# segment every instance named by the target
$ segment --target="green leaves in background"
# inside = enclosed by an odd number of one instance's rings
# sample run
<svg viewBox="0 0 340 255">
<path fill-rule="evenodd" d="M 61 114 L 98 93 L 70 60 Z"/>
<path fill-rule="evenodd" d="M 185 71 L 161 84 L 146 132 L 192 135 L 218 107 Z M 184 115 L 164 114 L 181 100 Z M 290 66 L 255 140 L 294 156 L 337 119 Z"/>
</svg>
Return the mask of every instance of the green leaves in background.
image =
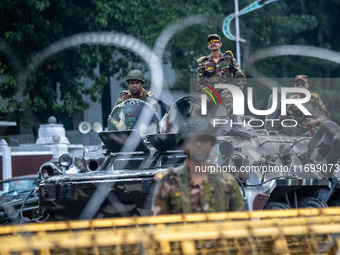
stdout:
<svg viewBox="0 0 340 255">
<path fill-rule="evenodd" d="M 233 1 L 211 0 L 195 0 L 185 1 L 169 0 L 120 1 L 98 0 L 2 0 L 0 4 L 0 37 L 9 42 L 22 61 L 21 65 L 26 65 L 34 55 L 49 45 L 61 39 L 74 34 L 91 31 L 110 31 L 121 32 L 136 37 L 152 48 L 156 39 L 163 29 L 173 22 L 193 15 L 204 14 L 211 17 L 209 22 L 185 28 L 173 36 L 165 48 L 167 52 L 163 59 L 164 63 L 170 63 L 177 74 L 173 89 L 189 90 L 189 81 L 191 77 L 196 77 L 197 59 L 210 53 L 207 47 L 206 40 L 207 35 L 213 33 L 222 34 L 221 28 L 224 17 L 234 12 Z M 25 90 L 29 100 L 18 107 L 28 107 L 33 111 L 40 121 L 44 122 L 51 114 L 65 118 L 69 117 L 88 108 L 89 104 L 84 102 L 84 96 L 88 96 L 93 101 L 100 101 L 104 85 L 108 82 L 107 77 L 116 75 L 117 80 L 124 78 L 130 69 L 137 67 L 145 71 L 149 70 L 147 65 L 136 55 L 123 49 L 104 45 L 85 45 L 62 51 L 40 63 L 39 69 L 31 75 Z M 242 67 L 246 68 L 249 55 L 257 50 L 271 46 L 289 44 L 308 45 L 340 51 L 340 46 L 336 35 L 340 34 L 339 17 L 340 1 L 310 0 L 291 1 L 287 0 L 279 0 L 240 17 L 240 34 L 247 42 L 241 43 L 242 57 Z M 334 78 L 339 76 L 339 65 L 325 61 L 309 58 L 285 56 L 266 59 L 256 63 L 256 68 L 269 77 L 281 78 L 294 76 L 302 73 L 312 77 Z M 7 58 L 0 52 L 0 74 L 7 74 L 8 80 L 0 84 L 2 98 L 15 100 L 16 84 L 12 67 Z M 331 91 L 323 89 L 322 84 L 313 84 L 310 89 L 320 93 L 331 113 L 333 119 L 340 124 L 340 115 L 337 110 L 339 86 L 330 86 Z M 265 105 L 271 90 L 262 87 L 258 96 L 258 103 Z M 235 42 L 222 37 L 222 51 L 230 50 L 235 52 Z M 94 81 L 92 88 L 84 88 L 84 77 Z M 254 0 L 239 0 L 240 10 Z M 97 75 L 94 70 L 100 66 L 104 68 Z"/>
</svg>

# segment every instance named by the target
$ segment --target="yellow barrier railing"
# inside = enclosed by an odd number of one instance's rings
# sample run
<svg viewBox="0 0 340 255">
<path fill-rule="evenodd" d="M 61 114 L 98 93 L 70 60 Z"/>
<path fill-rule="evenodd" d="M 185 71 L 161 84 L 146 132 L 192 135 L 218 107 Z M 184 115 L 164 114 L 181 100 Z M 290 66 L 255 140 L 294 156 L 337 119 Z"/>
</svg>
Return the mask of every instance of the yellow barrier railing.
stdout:
<svg viewBox="0 0 340 255">
<path fill-rule="evenodd" d="M 0 226 L 0 254 L 154 254 L 335 254 L 340 248 L 340 208 L 327 208 L 325 209 L 308 209 L 254 212 L 236 212 L 205 214 L 175 215 L 106 219 L 98 219 L 90 221 L 50 222 L 8 226 Z"/>
</svg>

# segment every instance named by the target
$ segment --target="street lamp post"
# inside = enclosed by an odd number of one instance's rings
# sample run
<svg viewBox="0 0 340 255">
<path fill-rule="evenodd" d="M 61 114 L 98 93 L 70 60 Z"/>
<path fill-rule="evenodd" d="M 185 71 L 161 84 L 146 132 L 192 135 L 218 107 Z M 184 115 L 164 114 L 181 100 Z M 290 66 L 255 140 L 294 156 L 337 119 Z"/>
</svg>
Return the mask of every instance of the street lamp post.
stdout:
<svg viewBox="0 0 340 255">
<path fill-rule="evenodd" d="M 239 26 L 239 16 L 240 16 L 244 14 L 255 10 L 261 8 L 265 5 L 279 0 L 268 0 L 262 3 L 259 3 L 263 0 L 257 0 L 244 8 L 240 11 L 239 12 L 238 0 L 234 0 L 235 9 L 235 13 L 232 13 L 227 16 L 224 20 L 222 25 L 222 29 L 223 33 L 228 39 L 237 41 L 236 42 L 236 57 L 238 58 L 238 62 L 241 68 L 241 56 L 239 42 L 245 42 L 245 40 L 241 38 L 240 39 Z M 236 38 L 231 32 L 230 26 L 231 22 L 231 21 L 235 18 Z"/>
<path fill-rule="evenodd" d="M 238 62 L 241 69 L 241 55 L 239 41 L 240 36 L 239 29 L 239 11 L 238 0 L 236 0 L 234 1 L 235 11 L 235 19 L 236 37 L 236 55 L 239 60 Z"/>
</svg>

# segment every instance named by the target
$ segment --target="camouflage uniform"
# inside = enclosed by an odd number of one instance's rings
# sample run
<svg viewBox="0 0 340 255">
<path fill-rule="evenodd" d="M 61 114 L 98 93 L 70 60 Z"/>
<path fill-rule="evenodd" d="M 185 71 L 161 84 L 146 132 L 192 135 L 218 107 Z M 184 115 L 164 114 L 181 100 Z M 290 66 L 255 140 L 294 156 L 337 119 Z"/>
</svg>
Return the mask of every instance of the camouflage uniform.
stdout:
<svg viewBox="0 0 340 255">
<path fill-rule="evenodd" d="M 299 108 L 295 105 L 289 105 L 287 106 L 287 110 L 293 113 L 293 117 L 297 121 L 298 125 L 294 128 L 301 133 L 298 134 L 301 135 L 306 132 L 308 132 L 310 136 L 313 136 L 314 134 L 319 128 L 323 122 L 330 119 L 329 114 L 319 95 L 316 93 L 311 93 L 311 99 L 306 103 L 304 105 L 308 111 L 312 114 L 311 116 L 307 116 L 303 114 Z M 308 123 L 306 122 L 307 118 L 315 119 L 319 120 L 320 124 L 311 128 L 307 126 Z M 290 99 L 294 99 L 298 98 L 298 94 L 290 97 Z"/>
<path fill-rule="evenodd" d="M 119 97 L 115 105 L 116 106 L 121 103 L 129 99 L 135 98 L 138 99 L 142 100 L 148 103 L 152 106 L 156 113 L 158 112 L 158 106 L 156 101 L 150 98 L 152 94 L 151 93 L 150 91 L 145 91 L 147 90 L 143 89 L 140 95 L 136 97 L 136 96 L 131 93 L 130 91 L 126 90 L 122 91 L 119 95 Z"/>
<path fill-rule="evenodd" d="M 215 85 L 213 84 L 233 84 L 237 86 L 242 90 L 247 84 L 246 78 L 233 55 L 230 51 L 226 51 L 225 54 L 221 54 L 219 61 L 215 63 L 211 55 L 202 57 L 198 61 L 198 70 L 197 74 L 198 80 L 198 91 L 202 88 L 206 89 L 211 92 L 207 87 L 201 84 Z M 227 89 L 215 89 L 220 96 L 222 101 L 226 108 L 228 115 L 231 116 L 233 111 L 233 105 L 232 107 L 233 100 L 231 92 Z M 208 105 L 212 104 L 212 100 L 208 95 L 207 99 L 208 101 Z"/>
<path fill-rule="evenodd" d="M 244 209 L 244 203 L 236 180 L 231 174 L 215 175 L 216 178 L 209 178 L 207 181 L 203 180 L 201 187 L 192 183 L 191 179 L 187 177 L 188 171 L 185 165 L 183 165 L 177 168 L 172 168 L 165 172 L 158 174 L 155 178 L 157 181 L 153 198 L 153 203 L 152 210 L 154 215 L 188 213 L 207 213 L 221 211 L 239 211 Z M 224 191 L 223 199 L 218 199 L 217 193 L 222 193 L 217 191 L 220 190 Z M 184 178 L 185 188 L 180 183 Z M 216 183 L 216 179 L 220 183 L 220 187 Z M 223 201 L 216 202 L 219 200 L 225 200 Z M 189 194 L 186 196 L 183 194 Z"/>
</svg>

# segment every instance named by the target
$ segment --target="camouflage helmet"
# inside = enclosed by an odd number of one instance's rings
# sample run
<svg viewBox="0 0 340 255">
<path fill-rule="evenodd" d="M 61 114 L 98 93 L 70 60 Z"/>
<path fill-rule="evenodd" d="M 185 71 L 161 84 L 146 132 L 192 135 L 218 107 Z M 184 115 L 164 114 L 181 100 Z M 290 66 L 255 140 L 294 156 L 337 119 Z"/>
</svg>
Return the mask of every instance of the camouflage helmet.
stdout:
<svg viewBox="0 0 340 255">
<path fill-rule="evenodd" d="M 209 120 L 209 119 L 202 117 L 192 117 L 188 119 L 179 127 L 178 142 L 178 144 L 180 144 L 186 139 L 196 136 L 202 136 L 202 135 L 211 137 L 212 144 L 215 144 L 217 140 L 216 137 L 216 133 L 214 128 L 211 124 Z"/>
<path fill-rule="evenodd" d="M 210 34 L 207 38 L 208 43 L 212 38 L 216 38 L 220 41 L 221 41 L 221 37 L 217 34 Z"/>
<path fill-rule="evenodd" d="M 131 70 L 127 75 L 126 80 L 127 84 L 129 80 L 138 80 L 142 82 L 142 83 L 146 82 L 144 80 L 144 75 L 140 70 L 136 69 L 135 70 Z"/>
<path fill-rule="evenodd" d="M 300 80 L 305 81 L 303 82 L 308 83 L 308 79 L 307 75 L 298 75 L 295 77 L 295 81 Z"/>
</svg>

